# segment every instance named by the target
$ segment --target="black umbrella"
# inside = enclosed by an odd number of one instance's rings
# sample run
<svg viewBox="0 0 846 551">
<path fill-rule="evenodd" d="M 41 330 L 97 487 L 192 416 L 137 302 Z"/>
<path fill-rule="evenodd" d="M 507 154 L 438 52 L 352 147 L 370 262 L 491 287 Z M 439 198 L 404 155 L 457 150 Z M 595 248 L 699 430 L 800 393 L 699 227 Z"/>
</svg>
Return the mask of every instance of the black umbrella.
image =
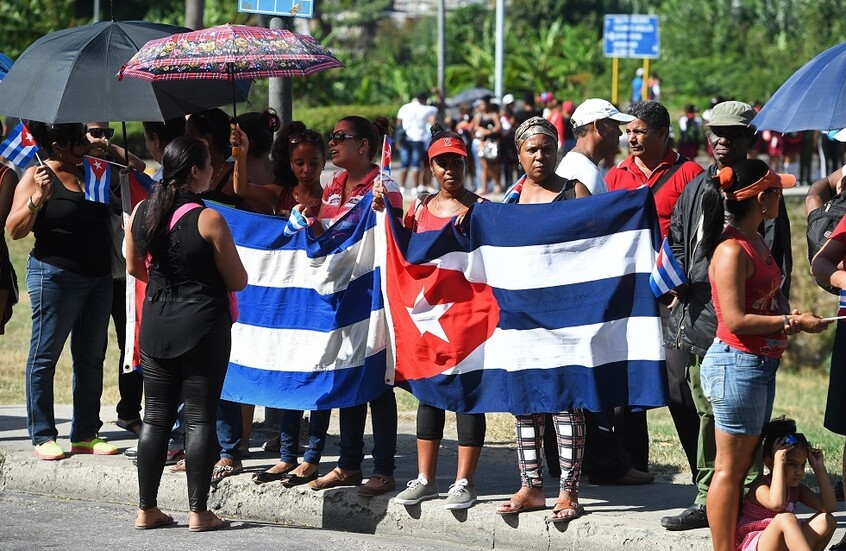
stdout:
<svg viewBox="0 0 846 551">
<path fill-rule="evenodd" d="M 187 81 L 154 83 L 132 79 L 121 80 L 115 77 L 124 65 L 147 41 L 190 30 L 182 27 L 138 21 L 132 22 L 107 21 L 63 30 L 48 34 L 34 42 L 18 59 L 0 84 L 0 114 L 50 123 L 101 121 L 159 121 L 226 104 L 232 100 L 232 89 L 228 82 Z M 250 81 L 239 81 L 238 100 L 245 101 Z"/>
<path fill-rule="evenodd" d="M 469 88 L 462 91 L 453 97 L 447 98 L 446 105 L 452 107 L 457 106 L 463 103 L 471 103 L 479 99 L 483 99 L 495 96 L 494 92 L 486 88 L 480 87 L 473 88 Z"/>
</svg>

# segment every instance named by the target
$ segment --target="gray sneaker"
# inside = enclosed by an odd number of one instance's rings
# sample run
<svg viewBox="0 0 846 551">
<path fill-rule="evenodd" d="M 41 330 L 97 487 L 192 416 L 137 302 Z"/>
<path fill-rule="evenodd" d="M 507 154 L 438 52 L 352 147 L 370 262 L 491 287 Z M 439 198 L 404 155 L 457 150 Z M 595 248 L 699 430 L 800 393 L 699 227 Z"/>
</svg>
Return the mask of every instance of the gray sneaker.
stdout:
<svg viewBox="0 0 846 551">
<path fill-rule="evenodd" d="M 439 491 L 435 482 L 429 482 L 424 475 L 420 474 L 417 479 L 412 480 L 407 483 L 407 489 L 399 493 L 394 499 L 395 502 L 404 505 L 415 505 L 425 500 L 438 498 Z"/>
<path fill-rule="evenodd" d="M 477 501 L 477 495 L 473 486 L 470 486 L 466 478 L 462 478 L 451 485 L 448 491 L 448 496 L 444 507 L 448 510 L 465 509 L 472 507 Z"/>
</svg>

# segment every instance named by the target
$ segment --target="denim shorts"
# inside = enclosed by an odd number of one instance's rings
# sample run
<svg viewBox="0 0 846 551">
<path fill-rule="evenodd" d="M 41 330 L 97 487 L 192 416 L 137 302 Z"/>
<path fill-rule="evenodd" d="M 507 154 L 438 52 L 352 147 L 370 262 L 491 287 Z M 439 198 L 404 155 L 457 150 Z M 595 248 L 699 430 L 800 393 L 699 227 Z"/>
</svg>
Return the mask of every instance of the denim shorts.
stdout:
<svg viewBox="0 0 846 551">
<path fill-rule="evenodd" d="M 716 339 L 707 352 L 701 364 L 701 377 L 702 391 L 712 406 L 716 429 L 728 434 L 743 435 L 758 435 L 771 417 L 775 394 L 775 379 L 779 360 L 749 353 L 734 348 Z"/>
<path fill-rule="evenodd" d="M 401 168 L 406 169 L 419 169 L 423 156 L 425 142 L 418 142 L 408 141 L 403 143 L 400 149 L 400 160 Z"/>
</svg>

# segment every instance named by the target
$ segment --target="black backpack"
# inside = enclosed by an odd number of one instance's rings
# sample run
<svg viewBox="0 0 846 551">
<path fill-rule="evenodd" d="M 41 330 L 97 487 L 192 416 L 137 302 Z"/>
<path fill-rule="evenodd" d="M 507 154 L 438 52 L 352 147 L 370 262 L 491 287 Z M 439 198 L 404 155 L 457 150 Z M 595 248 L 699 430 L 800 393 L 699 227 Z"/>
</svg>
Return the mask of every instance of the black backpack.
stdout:
<svg viewBox="0 0 846 551">
<path fill-rule="evenodd" d="M 823 246 L 846 213 L 846 192 L 842 192 L 831 199 L 821 207 L 814 210 L 808 215 L 808 223 L 807 228 L 808 258 L 810 263 Z M 838 295 L 840 290 L 823 283 L 816 281 L 819 286 L 834 295 Z"/>
</svg>

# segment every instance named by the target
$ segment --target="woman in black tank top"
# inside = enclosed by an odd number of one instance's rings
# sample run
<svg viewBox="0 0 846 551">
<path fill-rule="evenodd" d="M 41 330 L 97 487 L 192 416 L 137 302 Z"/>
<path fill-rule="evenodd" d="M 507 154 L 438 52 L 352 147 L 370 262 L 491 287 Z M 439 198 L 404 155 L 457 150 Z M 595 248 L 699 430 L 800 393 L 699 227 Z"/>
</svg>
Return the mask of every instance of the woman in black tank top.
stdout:
<svg viewBox="0 0 846 551">
<path fill-rule="evenodd" d="M 104 455 L 118 453 L 117 448 L 97 437 L 100 426 L 99 411 L 103 380 L 103 369 L 112 291 L 107 221 L 108 205 L 85 200 L 81 164 L 90 147 L 83 124 L 48 125 L 34 121 L 29 124 L 29 131 L 48 157 L 42 166 L 28 169 L 17 187 L 6 227 L 14 240 L 34 232 L 35 244 L 28 260 L 26 281 L 33 313 L 31 345 L 26 367 L 28 430 L 38 458 L 46 460 L 64 459 L 64 452 L 56 442 L 57 433 L 53 411 L 53 376 L 66 339 L 71 336 L 73 361 L 73 396 L 74 410 L 70 433 L 72 452 Z"/>
<path fill-rule="evenodd" d="M 229 358 L 232 320 L 228 308 L 227 292 L 244 289 L 247 277 L 227 224 L 219 213 L 204 206 L 198 194 L 207 189 L 213 172 L 207 148 L 202 141 L 184 135 L 173 141 L 163 150 L 163 182 L 154 188 L 152 197 L 138 205 L 130 220 L 126 237 L 127 267 L 132 276 L 148 282 L 139 337 L 145 394 L 144 423 L 138 446 L 139 509 L 135 523 L 136 528 L 153 528 L 172 523 L 174 519 L 157 508 L 158 486 L 166 458 L 169 435 L 176 417 L 180 394 L 184 395 L 186 432 L 186 464 L 190 510 L 189 529 L 193 531 L 213 530 L 223 526 L 224 522 L 208 510 L 207 503 L 216 446 L 215 429 L 216 413 Z"/>
</svg>

